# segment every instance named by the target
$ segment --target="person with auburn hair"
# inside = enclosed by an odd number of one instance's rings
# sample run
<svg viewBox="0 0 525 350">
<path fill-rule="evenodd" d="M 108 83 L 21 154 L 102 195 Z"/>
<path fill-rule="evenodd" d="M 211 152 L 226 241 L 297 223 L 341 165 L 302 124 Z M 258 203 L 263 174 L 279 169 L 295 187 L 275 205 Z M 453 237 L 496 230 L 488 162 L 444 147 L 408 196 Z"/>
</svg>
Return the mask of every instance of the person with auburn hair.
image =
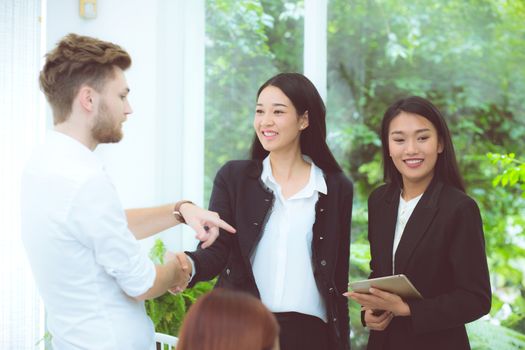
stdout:
<svg viewBox="0 0 525 350">
<path fill-rule="evenodd" d="M 491 310 L 491 293 L 482 222 L 476 202 L 466 194 L 461 175 L 458 168 L 451 136 L 443 115 L 431 102 L 421 97 L 414 96 L 396 101 L 385 112 L 381 127 L 381 136 L 385 184 L 373 191 L 368 200 L 368 237 L 371 249 L 370 278 L 382 277 L 394 274 L 405 274 L 424 298 L 405 300 L 394 294 L 374 288 L 369 289 L 371 294 L 350 293 L 346 294 L 363 306 L 363 324 L 371 330 L 367 349 L 373 350 L 422 349 L 432 350 L 457 349 L 470 349 L 465 324 L 479 318 Z"/>
<path fill-rule="evenodd" d="M 199 298 L 195 304 L 191 306 L 183 322 L 176 350 L 279 350 L 278 338 L 279 332 L 279 326 L 273 314 L 256 298 L 248 293 L 218 288 Z"/>
<path fill-rule="evenodd" d="M 347 288 L 349 268 L 350 233 L 353 192 L 352 183 L 344 174 L 326 143 L 326 110 L 322 99 L 312 82 L 303 75 L 296 73 L 281 73 L 269 79 L 258 89 L 253 121 L 254 132 L 251 159 L 227 162 L 216 174 L 209 207 L 237 227 L 238 233 L 232 236 L 222 232 L 213 246 L 187 253 L 193 262 L 191 286 L 200 281 L 213 279 L 219 273 L 218 286 L 248 292 L 258 297 L 275 314 L 280 326 L 280 346 L 282 350 L 340 350 L 349 348 L 349 327 L 348 300 L 342 294 Z M 181 260 L 187 256 L 182 253 Z"/>
<path fill-rule="evenodd" d="M 53 110 L 54 130 L 47 135 L 45 143 L 36 150 L 28 162 L 22 180 L 21 212 L 22 218 L 22 237 L 39 291 L 46 308 L 47 326 L 52 336 L 52 349 L 84 349 L 111 350 L 124 348 L 137 350 L 154 349 L 154 328 L 145 311 L 144 300 L 161 295 L 168 289 L 180 289 L 186 286 L 189 276 L 177 259 L 171 258 L 163 265 L 155 265 L 141 249 L 137 240 L 148 237 L 175 225 L 186 222 L 195 230 L 206 247 L 218 236 L 219 227 L 232 232 L 233 228 L 220 219 L 217 214 L 202 209 L 187 201 L 150 208 L 123 210 L 114 187 L 100 160 L 93 152 L 98 144 L 119 142 L 123 136 L 122 125 L 132 112 L 128 99 L 129 88 L 123 72 L 131 65 L 131 59 L 127 52 L 115 44 L 84 36 L 69 34 L 48 54 L 40 76 L 40 84 Z"/>
</svg>

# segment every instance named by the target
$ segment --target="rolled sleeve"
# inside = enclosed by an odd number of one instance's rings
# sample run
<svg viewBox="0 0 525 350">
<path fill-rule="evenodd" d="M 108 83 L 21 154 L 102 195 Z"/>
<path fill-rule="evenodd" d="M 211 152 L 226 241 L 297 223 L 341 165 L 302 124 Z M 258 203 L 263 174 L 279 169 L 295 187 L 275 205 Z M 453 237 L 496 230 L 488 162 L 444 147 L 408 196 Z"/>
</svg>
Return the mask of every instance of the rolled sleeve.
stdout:
<svg viewBox="0 0 525 350">
<path fill-rule="evenodd" d="M 140 245 L 128 227 L 126 217 L 115 189 L 108 177 L 102 173 L 92 177 L 79 188 L 72 203 L 67 222 L 72 226 L 71 230 L 78 240 L 87 247 L 94 255 L 94 259 L 105 271 L 109 275 L 114 278 L 120 287 L 127 295 L 134 297 L 144 293 L 153 286 L 156 274 L 154 263 L 150 260 L 146 253 L 142 251 Z"/>
</svg>

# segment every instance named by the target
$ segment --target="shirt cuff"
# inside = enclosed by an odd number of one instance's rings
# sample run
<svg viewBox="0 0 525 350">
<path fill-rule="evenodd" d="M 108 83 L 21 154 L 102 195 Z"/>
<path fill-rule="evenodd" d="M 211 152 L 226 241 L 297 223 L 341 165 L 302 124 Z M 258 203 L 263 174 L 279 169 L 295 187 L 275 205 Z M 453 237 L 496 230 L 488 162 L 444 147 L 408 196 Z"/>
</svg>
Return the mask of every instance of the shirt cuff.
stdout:
<svg viewBox="0 0 525 350">
<path fill-rule="evenodd" d="M 186 254 L 186 255 L 190 262 L 192 267 L 191 272 L 192 270 L 191 276 L 190 274 L 190 278 L 188 282 L 191 282 L 196 273 L 195 268 L 195 264 L 193 260 L 190 256 Z"/>
</svg>

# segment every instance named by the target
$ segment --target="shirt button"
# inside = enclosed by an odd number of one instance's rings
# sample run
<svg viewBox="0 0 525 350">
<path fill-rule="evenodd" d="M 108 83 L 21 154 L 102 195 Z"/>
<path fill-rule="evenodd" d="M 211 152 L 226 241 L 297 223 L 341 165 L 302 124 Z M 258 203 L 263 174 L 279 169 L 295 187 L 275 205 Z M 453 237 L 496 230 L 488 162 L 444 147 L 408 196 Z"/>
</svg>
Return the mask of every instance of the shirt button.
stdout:
<svg viewBox="0 0 525 350">
<path fill-rule="evenodd" d="M 320 208 L 320 212 L 324 212 L 325 209 L 324 208 Z"/>
<path fill-rule="evenodd" d="M 265 202 L 269 202 L 271 200 L 267 198 L 266 197 Z"/>
<path fill-rule="evenodd" d="M 321 260 L 320 264 L 323 266 L 326 266 L 326 261 L 325 260 Z"/>
<path fill-rule="evenodd" d="M 322 236 L 320 236 L 319 239 L 322 240 L 325 238 Z"/>
<path fill-rule="evenodd" d="M 333 320 L 334 324 L 337 320 L 337 318 L 334 317 Z"/>
<path fill-rule="evenodd" d="M 254 226 L 257 226 L 260 225 L 256 222 L 253 223 Z"/>
<path fill-rule="evenodd" d="M 330 287 L 329 290 L 330 293 L 333 293 L 334 289 L 335 288 Z"/>
<path fill-rule="evenodd" d="M 230 269 L 228 269 L 230 268 L 226 269 L 226 274 L 229 275 L 230 275 Z"/>
</svg>

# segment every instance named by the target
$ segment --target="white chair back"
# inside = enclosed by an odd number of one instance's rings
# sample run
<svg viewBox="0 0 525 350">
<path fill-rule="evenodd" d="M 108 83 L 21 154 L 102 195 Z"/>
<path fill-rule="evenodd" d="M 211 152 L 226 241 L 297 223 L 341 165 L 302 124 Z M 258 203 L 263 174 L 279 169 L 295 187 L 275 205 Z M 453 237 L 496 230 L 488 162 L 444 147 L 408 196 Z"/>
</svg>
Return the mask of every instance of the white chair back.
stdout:
<svg viewBox="0 0 525 350">
<path fill-rule="evenodd" d="M 162 333 L 155 332 L 155 340 L 157 344 L 157 349 L 164 350 L 175 350 L 175 347 L 178 341 L 177 337 Z M 159 347 L 160 344 L 160 349 Z"/>
</svg>

